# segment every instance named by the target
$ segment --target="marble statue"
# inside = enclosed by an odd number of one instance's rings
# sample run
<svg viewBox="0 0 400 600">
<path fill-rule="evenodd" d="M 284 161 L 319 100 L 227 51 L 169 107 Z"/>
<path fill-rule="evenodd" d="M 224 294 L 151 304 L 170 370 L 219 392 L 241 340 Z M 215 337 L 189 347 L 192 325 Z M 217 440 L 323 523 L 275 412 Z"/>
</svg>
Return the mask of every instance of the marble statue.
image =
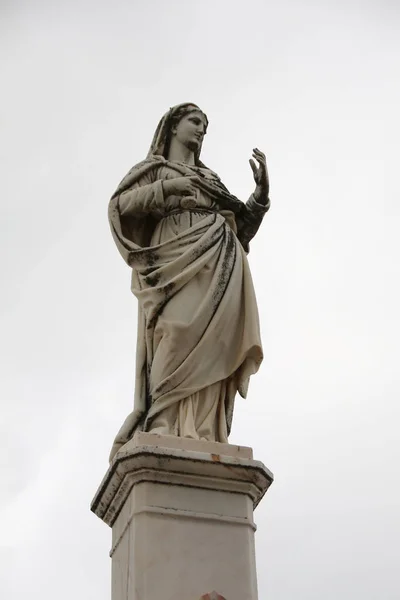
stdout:
<svg viewBox="0 0 400 600">
<path fill-rule="evenodd" d="M 269 185 L 265 155 L 255 147 L 250 162 L 256 186 L 248 201 L 244 203 L 231 194 L 214 171 L 201 162 L 200 153 L 208 125 L 207 116 L 193 103 L 185 103 L 171 108 L 159 122 L 147 158 L 133 167 L 119 185 L 110 202 L 109 216 L 113 237 L 123 258 L 132 269 L 132 291 L 138 300 L 138 318 L 135 396 L 134 410 L 126 419 L 114 442 L 110 458 L 131 438 L 136 430 L 227 443 L 232 420 L 234 400 L 237 392 L 246 397 L 250 376 L 258 370 L 263 358 L 256 299 L 247 259 L 250 241 L 256 233 L 269 206 Z"/>
</svg>

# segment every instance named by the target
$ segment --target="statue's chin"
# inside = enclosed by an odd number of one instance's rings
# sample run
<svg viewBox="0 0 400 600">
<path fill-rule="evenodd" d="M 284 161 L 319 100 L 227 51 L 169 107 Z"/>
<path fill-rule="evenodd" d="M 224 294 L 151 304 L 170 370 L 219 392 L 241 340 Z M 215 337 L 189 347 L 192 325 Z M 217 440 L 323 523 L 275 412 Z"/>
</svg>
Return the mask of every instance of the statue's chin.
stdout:
<svg viewBox="0 0 400 600">
<path fill-rule="evenodd" d="M 200 143 L 197 141 L 188 141 L 186 145 L 189 150 L 193 152 L 197 152 L 200 146 Z"/>
</svg>

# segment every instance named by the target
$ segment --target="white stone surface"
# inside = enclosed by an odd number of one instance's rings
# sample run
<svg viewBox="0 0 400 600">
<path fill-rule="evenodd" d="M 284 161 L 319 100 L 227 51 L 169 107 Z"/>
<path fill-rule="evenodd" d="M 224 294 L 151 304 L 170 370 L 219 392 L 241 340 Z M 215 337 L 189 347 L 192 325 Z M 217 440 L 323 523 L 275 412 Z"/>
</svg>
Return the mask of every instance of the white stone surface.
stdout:
<svg viewBox="0 0 400 600">
<path fill-rule="evenodd" d="M 163 436 L 158 434 L 141 432 L 136 432 L 133 439 L 129 441 L 126 445 L 120 449 L 124 452 L 129 451 L 132 447 L 137 447 L 142 445 L 166 448 L 173 448 L 188 451 L 188 450 L 195 451 L 204 452 L 208 454 L 212 454 L 228 456 L 239 458 L 252 459 L 253 455 L 252 449 L 248 447 L 216 442 L 196 440 L 177 436 Z"/>
<path fill-rule="evenodd" d="M 112 600 L 195 600 L 214 589 L 228 600 L 257 600 L 257 593 L 254 536 L 253 508 L 260 500 L 272 482 L 272 475 L 261 462 L 251 460 L 251 449 L 236 446 L 144 433 L 139 433 L 117 453 L 92 503 L 92 510 L 112 528 Z"/>
</svg>

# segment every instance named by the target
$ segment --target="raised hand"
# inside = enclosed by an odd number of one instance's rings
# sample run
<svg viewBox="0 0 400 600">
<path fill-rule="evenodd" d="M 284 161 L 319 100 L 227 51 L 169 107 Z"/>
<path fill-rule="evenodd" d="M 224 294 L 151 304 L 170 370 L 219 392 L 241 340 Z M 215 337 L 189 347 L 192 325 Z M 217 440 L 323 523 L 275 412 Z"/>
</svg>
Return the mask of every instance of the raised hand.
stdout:
<svg viewBox="0 0 400 600">
<path fill-rule="evenodd" d="M 268 200 L 269 188 L 269 181 L 265 154 L 258 149 L 254 147 L 252 156 L 253 158 L 249 160 L 250 165 L 252 169 L 256 186 L 254 193 L 254 197 L 256 201 L 262 204 L 267 204 Z M 259 166 L 256 165 L 255 160 L 257 160 Z"/>
</svg>

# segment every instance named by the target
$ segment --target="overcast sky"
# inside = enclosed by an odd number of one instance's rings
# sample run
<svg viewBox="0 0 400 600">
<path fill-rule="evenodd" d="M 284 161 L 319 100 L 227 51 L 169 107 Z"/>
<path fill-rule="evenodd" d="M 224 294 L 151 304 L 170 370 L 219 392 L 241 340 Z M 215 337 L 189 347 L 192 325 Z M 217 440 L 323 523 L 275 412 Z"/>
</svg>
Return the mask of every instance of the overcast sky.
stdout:
<svg viewBox="0 0 400 600">
<path fill-rule="evenodd" d="M 105 472 L 112 439 L 132 405 L 137 304 L 130 292 L 130 275 L 111 238 L 107 218 L 108 199 L 129 168 L 145 156 L 159 118 L 169 107 L 186 100 L 199 104 L 211 121 L 201 157 L 236 195 L 245 200 L 254 188 L 248 160 L 255 145 L 266 152 L 270 174 L 272 207 L 252 245 L 249 258 L 259 303 L 265 359 L 259 374 L 252 379 L 248 400 L 237 399 L 231 442 L 254 447 L 254 456 L 274 472 L 276 480 L 255 514 L 259 592 L 260 600 L 399 600 L 399 568 L 400 500 L 399 467 L 399 305 L 400 211 L 399 207 L 400 5 L 396 0 L 292 0 L 239 2 L 234 0 L 71 1 L 0 0 L 1 126 L 1 308 L 2 494 L 0 566 L 4 600 L 110 600 L 110 529 L 89 511 L 90 502 Z"/>
</svg>

